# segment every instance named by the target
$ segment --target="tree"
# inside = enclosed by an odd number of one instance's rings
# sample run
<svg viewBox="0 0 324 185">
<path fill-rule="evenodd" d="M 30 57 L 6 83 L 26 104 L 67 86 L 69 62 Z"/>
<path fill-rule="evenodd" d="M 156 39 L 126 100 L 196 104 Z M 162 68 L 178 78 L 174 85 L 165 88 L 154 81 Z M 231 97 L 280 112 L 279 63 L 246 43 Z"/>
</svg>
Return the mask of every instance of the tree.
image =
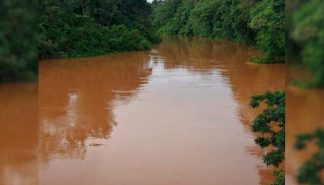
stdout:
<svg viewBox="0 0 324 185">
<path fill-rule="evenodd" d="M 253 120 L 252 129 L 253 132 L 257 132 L 263 135 L 255 139 L 255 143 L 259 145 L 261 148 L 265 148 L 271 145 L 275 148 L 267 153 L 263 155 L 263 161 L 267 166 L 272 165 L 277 167 L 283 162 L 285 155 L 285 91 L 280 91 L 270 92 L 268 91 L 262 95 L 256 95 L 251 97 L 250 107 L 254 108 L 258 108 L 263 101 L 267 106 L 267 108 Z M 273 174 L 277 177 L 273 184 L 284 184 L 284 171 L 278 171 Z"/>
<path fill-rule="evenodd" d="M 146 50 L 150 49 L 150 43 L 159 43 L 160 40 L 152 24 L 151 16 L 151 8 L 146 0 L 39 0 L 39 37 L 38 41 L 39 51 L 39 58 L 45 59 L 50 58 L 83 57 L 140 50 Z"/>
<path fill-rule="evenodd" d="M 263 58 L 252 57 L 251 61 L 259 63 L 272 63 L 285 61 L 285 0 L 196 0 L 167 0 L 163 1 L 156 1 L 152 2 L 154 25 L 162 34 L 171 35 L 186 35 L 226 39 L 234 41 L 248 44 L 261 50 L 264 54 Z"/>
<path fill-rule="evenodd" d="M 258 2 L 254 5 L 250 11 L 251 22 L 248 24 L 251 28 L 257 31 L 256 42 L 257 40 L 257 46 L 261 51 L 265 52 L 264 58 L 257 58 L 255 57 L 250 60 L 259 63 L 265 63 L 284 62 L 285 52 L 285 0 L 264 0 Z"/>
</svg>

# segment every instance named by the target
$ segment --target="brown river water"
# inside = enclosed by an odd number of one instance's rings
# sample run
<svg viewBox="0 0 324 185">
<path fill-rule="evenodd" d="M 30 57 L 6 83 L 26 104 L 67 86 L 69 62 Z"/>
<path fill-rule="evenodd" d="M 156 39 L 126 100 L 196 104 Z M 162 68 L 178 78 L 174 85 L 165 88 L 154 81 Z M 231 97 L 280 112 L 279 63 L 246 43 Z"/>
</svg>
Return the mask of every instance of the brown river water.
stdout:
<svg viewBox="0 0 324 185">
<path fill-rule="evenodd" d="M 255 53 L 245 46 L 226 41 L 181 37 L 167 37 L 162 44 L 153 46 L 153 50 L 116 55 L 89 58 L 39 61 L 39 184 L 44 185 L 189 185 L 269 185 L 273 179 L 272 174 L 273 168 L 264 166 L 261 157 L 264 151 L 254 144 L 255 134 L 251 132 L 250 124 L 260 110 L 251 110 L 249 106 L 249 96 L 262 93 L 268 90 L 285 90 L 285 65 L 260 65 L 246 62 L 249 57 Z"/>
<path fill-rule="evenodd" d="M 296 180 L 296 176 L 298 175 L 298 171 L 303 164 L 307 161 L 311 159 L 314 154 L 318 152 L 318 148 L 315 144 L 315 142 L 308 142 L 305 150 L 298 151 L 293 147 L 296 142 L 296 136 L 299 134 L 311 133 L 312 132 L 319 128 L 324 128 L 324 116 L 323 112 L 324 108 L 324 90 L 314 89 L 302 89 L 297 87 L 291 86 L 289 82 L 295 79 L 303 79 L 312 78 L 303 70 L 297 70 L 287 65 L 286 72 L 286 79 L 287 83 L 286 92 L 286 120 L 287 124 L 286 129 L 286 162 L 285 160 L 286 168 L 286 185 L 296 185 L 300 184 Z M 321 172 L 322 177 L 324 177 L 324 171 Z"/>
<path fill-rule="evenodd" d="M 299 169 L 306 161 L 310 160 L 313 155 L 318 151 L 318 147 L 315 147 L 314 142 L 309 142 L 306 149 L 301 151 L 298 151 L 293 147 L 296 141 L 296 135 L 301 134 L 314 132 L 313 131 L 318 128 L 324 128 L 324 117 L 323 113 L 324 107 L 324 90 L 308 90 L 300 89 L 293 87 L 287 87 L 286 92 L 286 122 L 287 120 L 286 132 L 286 185 L 297 185 L 296 177 Z M 323 170 L 321 175 L 324 175 Z"/>
<path fill-rule="evenodd" d="M 24 84 L 1 84 L 0 87 L 0 185 L 35 185 L 38 181 L 38 163 L 37 159 L 38 135 L 38 87 L 37 83 L 26 83 Z"/>
</svg>

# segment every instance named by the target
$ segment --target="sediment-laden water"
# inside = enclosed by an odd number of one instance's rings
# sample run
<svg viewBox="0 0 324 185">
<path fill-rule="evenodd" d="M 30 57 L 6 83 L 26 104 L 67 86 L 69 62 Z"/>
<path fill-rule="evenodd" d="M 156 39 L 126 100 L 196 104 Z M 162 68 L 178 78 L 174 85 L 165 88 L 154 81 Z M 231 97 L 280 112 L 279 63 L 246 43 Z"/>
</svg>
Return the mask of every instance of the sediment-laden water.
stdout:
<svg viewBox="0 0 324 185">
<path fill-rule="evenodd" d="M 252 121 L 261 110 L 253 110 L 249 108 L 250 96 L 263 93 L 268 90 L 285 90 L 285 66 L 281 64 L 269 65 L 260 65 L 247 62 L 248 58 L 255 53 L 246 46 L 227 41 L 182 37 L 167 37 L 161 44 L 153 46 L 153 50 L 116 55 L 89 58 L 39 61 L 39 185 L 66 185 L 70 184 L 87 185 L 211 185 L 219 184 L 226 185 L 268 185 L 273 179 L 272 174 L 273 168 L 264 166 L 261 157 L 264 151 L 254 144 L 255 134 L 251 132 L 250 126 Z"/>
</svg>

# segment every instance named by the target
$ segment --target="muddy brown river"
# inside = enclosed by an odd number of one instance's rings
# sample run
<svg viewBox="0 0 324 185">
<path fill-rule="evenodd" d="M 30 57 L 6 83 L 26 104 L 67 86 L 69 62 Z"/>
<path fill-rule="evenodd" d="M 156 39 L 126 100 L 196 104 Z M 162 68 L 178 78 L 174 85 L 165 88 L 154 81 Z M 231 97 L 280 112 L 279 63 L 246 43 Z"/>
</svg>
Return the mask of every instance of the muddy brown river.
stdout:
<svg viewBox="0 0 324 185">
<path fill-rule="evenodd" d="M 272 174 L 273 168 L 264 166 L 261 157 L 264 151 L 254 144 L 255 135 L 250 128 L 251 122 L 260 110 L 251 110 L 249 106 L 249 96 L 271 90 L 285 90 L 285 65 L 260 65 L 246 62 L 255 52 L 244 46 L 227 41 L 182 37 L 166 37 L 163 43 L 154 46 L 151 51 L 134 52 L 125 54 L 89 58 L 39 61 L 39 184 L 46 185 L 193 185 L 269 185 L 273 179 Z"/>
<path fill-rule="evenodd" d="M 38 152 L 37 148 L 38 146 L 38 83 L 16 83 L 14 84 L 1 84 L 0 87 L 0 185 L 38 185 L 38 162 L 37 158 Z"/>
</svg>

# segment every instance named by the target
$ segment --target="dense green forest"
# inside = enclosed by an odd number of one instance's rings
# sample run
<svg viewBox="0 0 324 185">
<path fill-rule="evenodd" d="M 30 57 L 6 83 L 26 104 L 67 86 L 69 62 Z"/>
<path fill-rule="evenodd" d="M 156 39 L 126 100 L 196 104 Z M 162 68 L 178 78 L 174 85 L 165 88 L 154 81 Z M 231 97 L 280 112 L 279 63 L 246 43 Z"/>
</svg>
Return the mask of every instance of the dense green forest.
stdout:
<svg viewBox="0 0 324 185">
<path fill-rule="evenodd" d="M 154 26 L 158 28 L 160 33 L 168 35 L 184 35 L 217 38 L 226 39 L 245 43 L 251 46 L 259 49 L 266 54 L 262 57 L 252 57 L 251 60 L 260 63 L 272 63 L 285 61 L 285 0 L 166 0 L 162 1 L 154 0 L 152 3 Z"/>
<path fill-rule="evenodd" d="M 146 50 L 150 49 L 150 43 L 158 43 L 160 40 L 155 31 L 150 17 L 151 13 L 151 8 L 149 4 L 146 0 L 64 0 L 60 1 L 56 0 L 39 0 L 39 58 L 50 58 L 81 57 L 101 55 L 111 53 L 115 53 L 139 50 Z"/>
</svg>

